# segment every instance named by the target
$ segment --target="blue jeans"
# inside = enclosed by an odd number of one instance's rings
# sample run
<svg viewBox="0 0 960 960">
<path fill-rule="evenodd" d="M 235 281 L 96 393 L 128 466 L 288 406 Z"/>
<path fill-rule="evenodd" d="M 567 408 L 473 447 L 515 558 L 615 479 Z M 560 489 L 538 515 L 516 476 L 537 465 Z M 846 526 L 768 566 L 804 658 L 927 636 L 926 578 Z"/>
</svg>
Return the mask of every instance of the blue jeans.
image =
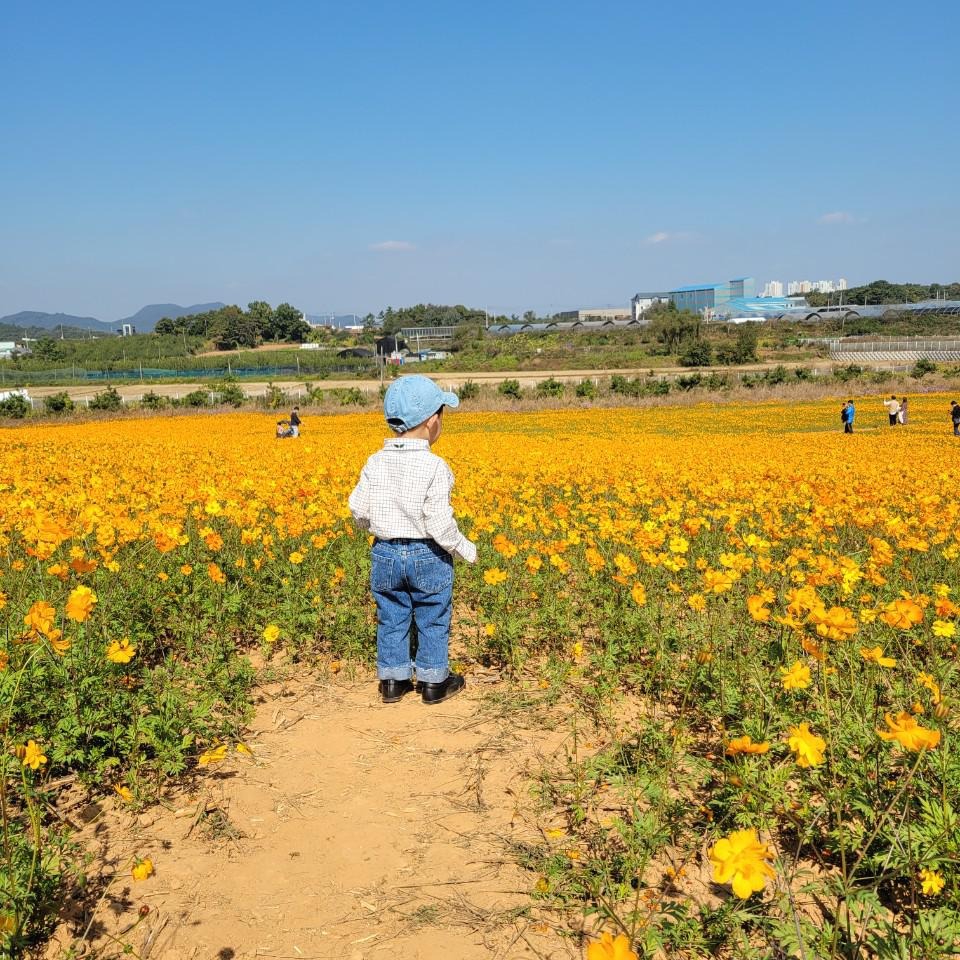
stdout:
<svg viewBox="0 0 960 960">
<path fill-rule="evenodd" d="M 376 540 L 372 550 L 371 587 L 378 611 L 377 648 L 377 674 L 379 679 L 410 680 L 415 665 L 417 681 L 429 683 L 442 683 L 449 675 L 448 658 L 449 635 L 452 609 L 453 563 L 452 556 L 431 540 Z M 410 637 L 413 620 L 417 625 L 418 645 L 415 664 L 411 661 Z"/>
</svg>

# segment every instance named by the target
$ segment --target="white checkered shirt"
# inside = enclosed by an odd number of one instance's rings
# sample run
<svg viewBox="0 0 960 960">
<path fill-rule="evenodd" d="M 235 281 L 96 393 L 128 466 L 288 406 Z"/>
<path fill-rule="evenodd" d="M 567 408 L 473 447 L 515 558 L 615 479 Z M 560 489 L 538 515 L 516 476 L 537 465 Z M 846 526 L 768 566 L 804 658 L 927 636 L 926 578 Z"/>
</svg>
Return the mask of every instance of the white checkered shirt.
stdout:
<svg viewBox="0 0 960 960">
<path fill-rule="evenodd" d="M 432 453 L 427 439 L 395 437 L 385 440 L 383 449 L 372 455 L 362 470 L 359 482 L 349 497 L 349 507 L 356 523 L 380 539 L 431 539 L 448 552 L 472 563 L 476 560 L 476 546 L 460 532 L 450 503 L 450 495 L 454 482 L 452 471 L 442 458 Z"/>
</svg>

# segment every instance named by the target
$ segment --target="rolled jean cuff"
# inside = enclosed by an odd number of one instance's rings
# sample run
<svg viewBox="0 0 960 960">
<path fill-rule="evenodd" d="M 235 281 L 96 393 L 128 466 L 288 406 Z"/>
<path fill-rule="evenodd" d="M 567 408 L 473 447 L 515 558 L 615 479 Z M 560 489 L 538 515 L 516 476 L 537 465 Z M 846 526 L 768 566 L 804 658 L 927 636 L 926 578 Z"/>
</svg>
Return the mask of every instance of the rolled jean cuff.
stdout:
<svg viewBox="0 0 960 960">
<path fill-rule="evenodd" d="M 412 665 L 388 667 L 378 664 L 377 669 L 377 676 L 379 680 L 408 680 L 412 678 Z"/>
<path fill-rule="evenodd" d="M 445 681 L 449 674 L 449 668 L 446 666 L 434 668 L 417 668 L 417 681 L 424 683 L 441 683 Z"/>
</svg>

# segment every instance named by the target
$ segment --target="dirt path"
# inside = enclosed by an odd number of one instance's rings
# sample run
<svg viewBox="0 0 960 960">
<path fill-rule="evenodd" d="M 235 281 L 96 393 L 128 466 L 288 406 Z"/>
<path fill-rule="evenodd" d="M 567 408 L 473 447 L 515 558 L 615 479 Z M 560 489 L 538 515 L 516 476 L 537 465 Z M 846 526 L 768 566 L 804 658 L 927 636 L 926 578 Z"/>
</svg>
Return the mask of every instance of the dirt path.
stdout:
<svg viewBox="0 0 960 960">
<path fill-rule="evenodd" d="M 496 385 L 507 379 L 517 379 L 523 387 L 531 387 L 545 379 L 552 378 L 568 383 L 578 383 L 587 379 L 605 378 L 617 374 L 628 377 L 645 376 L 651 371 L 650 366 L 625 369 L 517 371 L 513 372 L 433 372 L 428 374 L 446 389 L 457 389 L 468 380 L 479 384 Z M 116 384 L 115 388 L 124 400 L 139 401 L 145 392 L 153 392 L 159 395 L 178 398 L 198 389 L 211 390 L 211 384 L 207 382 Z M 309 381 L 322 390 L 357 388 L 370 392 L 378 390 L 381 384 L 375 379 L 316 380 L 306 374 L 299 380 L 277 380 L 276 385 L 293 397 L 304 395 L 304 383 Z M 30 397 L 38 398 L 65 391 L 73 400 L 82 403 L 105 389 L 105 383 L 93 383 L 80 386 L 29 386 Z M 242 381 L 237 384 L 248 396 L 264 395 L 270 385 L 267 381 Z M 770 363 L 728 368 L 716 368 L 717 372 L 734 374 L 760 371 L 778 365 Z M 656 375 L 672 376 L 691 373 L 691 368 L 675 367 L 652 368 Z M 415 364 L 402 369 L 406 373 L 416 373 Z M 787 369 L 804 364 L 789 362 L 782 364 Z M 829 361 L 819 363 L 825 369 L 830 366 Z"/>
<path fill-rule="evenodd" d="M 525 731 L 511 718 L 491 712 L 492 698 L 476 680 L 452 702 L 427 709 L 412 694 L 396 707 L 378 703 L 373 680 L 337 680 L 280 685 L 261 698 L 249 737 L 252 759 L 231 751 L 224 763 L 204 769 L 190 792 L 134 817 L 109 800 L 82 833 L 105 876 L 116 876 L 90 918 L 89 907 L 60 928 L 47 956 L 63 958 L 92 918 L 86 943 L 111 957 L 129 943 L 142 958 L 294 958 L 440 960 L 579 957 L 579 950 L 529 913 L 532 878 L 513 863 L 506 843 L 531 831 L 518 810 L 530 803 L 525 773 L 539 745 L 558 733 Z M 135 884 L 129 873 L 133 857 L 152 857 L 154 877 Z M 144 905 L 150 912 L 136 923 Z"/>
</svg>

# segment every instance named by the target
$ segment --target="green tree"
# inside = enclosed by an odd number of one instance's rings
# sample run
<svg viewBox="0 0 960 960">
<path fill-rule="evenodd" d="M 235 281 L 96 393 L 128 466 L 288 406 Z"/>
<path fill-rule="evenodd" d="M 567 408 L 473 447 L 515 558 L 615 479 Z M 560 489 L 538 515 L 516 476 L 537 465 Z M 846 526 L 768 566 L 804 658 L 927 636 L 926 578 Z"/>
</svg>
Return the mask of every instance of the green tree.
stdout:
<svg viewBox="0 0 960 960">
<path fill-rule="evenodd" d="M 272 339 L 296 342 L 304 342 L 310 333 L 310 327 L 303 318 L 302 312 L 288 303 L 280 303 L 273 313 Z"/>
<path fill-rule="evenodd" d="M 712 359 L 712 347 L 709 341 L 698 338 L 690 341 L 683 353 L 679 357 L 679 363 L 683 366 L 694 367 L 709 366 Z"/>
<path fill-rule="evenodd" d="M 758 334 L 758 324 L 752 323 L 746 323 L 738 326 L 735 342 L 735 350 L 734 355 L 736 363 L 744 363 L 755 362 L 757 358 Z"/>
<path fill-rule="evenodd" d="M 65 350 L 62 344 L 50 337 L 44 337 L 36 341 L 32 348 L 32 355 L 34 359 L 49 361 L 56 361 L 63 360 L 65 356 Z"/>
<path fill-rule="evenodd" d="M 698 338 L 701 320 L 698 315 L 687 311 L 679 311 L 671 303 L 669 307 L 651 312 L 653 314 L 648 327 L 649 333 L 671 353 L 679 352 L 683 343 L 688 340 Z"/>
<path fill-rule="evenodd" d="M 259 338 L 259 330 L 256 318 L 243 312 L 238 306 L 230 306 L 217 311 L 211 331 L 217 345 L 220 349 L 238 349 L 242 347 L 253 347 L 257 345 Z"/>
<path fill-rule="evenodd" d="M 52 413 L 60 413 L 69 412 L 74 409 L 74 402 L 66 391 L 62 391 L 48 396 L 44 399 L 44 406 L 47 412 Z"/>
<path fill-rule="evenodd" d="M 114 387 L 110 386 L 95 395 L 89 402 L 89 409 L 103 411 L 115 411 L 120 410 L 123 406 L 123 401 L 117 390 Z"/>
</svg>

